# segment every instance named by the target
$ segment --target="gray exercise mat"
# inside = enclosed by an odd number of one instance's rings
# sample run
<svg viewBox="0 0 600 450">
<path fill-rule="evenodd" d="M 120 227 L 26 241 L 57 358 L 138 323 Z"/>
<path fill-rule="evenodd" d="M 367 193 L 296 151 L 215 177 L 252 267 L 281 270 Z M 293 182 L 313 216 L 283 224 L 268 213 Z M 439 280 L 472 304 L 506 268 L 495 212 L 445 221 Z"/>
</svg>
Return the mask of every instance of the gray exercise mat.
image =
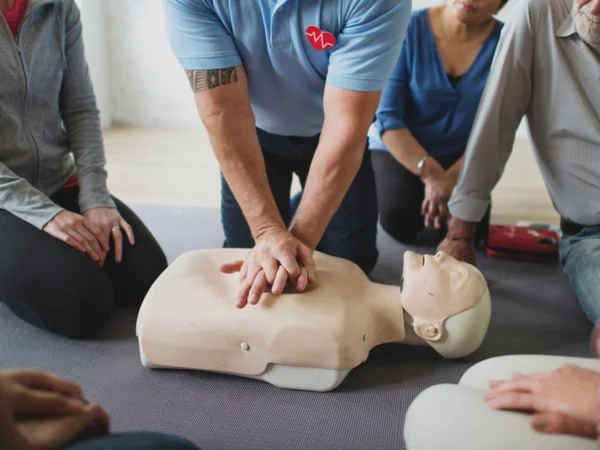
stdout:
<svg viewBox="0 0 600 450">
<path fill-rule="evenodd" d="M 493 260 L 480 254 L 479 266 L 490 282 L 493 305 L 492 326 L 482 348 L 474 355 L 462 361 L 444 361 L 432 349 L 390 345 L 381 347 L 372 352 L 367 363 L 354 370 L 337 390 L 331 393 L 313 393 L 282 390 L 261 382 L 217 374 L 179 371 L 149 371 L 141 366 L 135 334 L 135 311 L 117 311 L 101 338 L 90 341 L 69 341 L 38 330 L 16 319 L 4 306 L 0 304 L 0 367 L 37 367 L 68 378 L 82 385 L 87 396 L 105 407 L 112 416 L 114 431 L 146 429 L 174 433 L 188 438 L 205 450 L 330 449 L 402 449 L 402 431 L 404 412 L 417 394 L 432 384 L 457 382 L 466 369 L 481 359 L 505 354 L 538 353 L 577 356 L 591 356 L 589 341 L 591 327 L 580 308 L 559 265 Z M 219 247 L 223 241 L 218 210 L 151 206 L 139 206 L 134 208 L 146 222 L 165 249 L 170 261 L 187 250 Z M 379 242 L 382 257 L 372 276 L 376 281 L 397 284 L 401 276 L 403 248 L 380 231 Z M 414 247 L 420 253 L 434 252 L 434 248 Z"/>
</svg>

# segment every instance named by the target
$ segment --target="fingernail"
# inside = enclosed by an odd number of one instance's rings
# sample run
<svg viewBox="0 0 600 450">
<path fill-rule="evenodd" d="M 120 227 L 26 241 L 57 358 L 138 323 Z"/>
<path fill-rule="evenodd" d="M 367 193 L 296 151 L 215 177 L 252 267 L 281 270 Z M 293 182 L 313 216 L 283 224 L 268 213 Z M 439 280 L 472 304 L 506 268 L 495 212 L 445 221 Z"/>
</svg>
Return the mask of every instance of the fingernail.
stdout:
<svg viewBox="0 0 600 450">
<path fill-rule="evenodd" d="M 532 427 L 538 431 L 542 431 L 546 429 L 548 423 L 545 417 L 536 417 L 534 416 L 531 421 Z"/>
</svg>

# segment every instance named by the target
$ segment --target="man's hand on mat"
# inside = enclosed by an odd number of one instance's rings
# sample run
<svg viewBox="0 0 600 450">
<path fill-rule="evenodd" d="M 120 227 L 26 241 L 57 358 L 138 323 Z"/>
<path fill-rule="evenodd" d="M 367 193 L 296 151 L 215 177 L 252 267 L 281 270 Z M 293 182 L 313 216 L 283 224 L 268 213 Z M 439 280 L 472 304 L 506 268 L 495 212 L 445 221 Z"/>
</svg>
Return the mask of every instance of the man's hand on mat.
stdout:
<svg viewBox="0 0 600 450">
<path fill-rule="evenodd" d="M 130 225 L 124 220 L 116 209 L 112 208 L 94 208 L 83 213 L 84 217 L 88 219 L 100 228 L 107 242 L 110 240 L 110 236 L 112 236 L 114 244 L 115 261 L 118 263 L 122 261 L 123 243 L 123 230 L 127 236 L 130 246 L 135 244 L 134 234 Z"/>
<path fill-rule="evenodd" d="M 566 365 L 556 370 L 548 373 L 529 375 L 514 374 L 512 381 L 490 381 L 490 390 L 484 395 L 487 402 L 493 409 L 524 411 L 533 413 L 530 425 L 539 432 L 561 434 L 572 434 L 595 438 L 597 434 L 596 428 L 600 412 L 599 402 L 600 384 L 600 373 L 572 365 Z"/>
<path fill-rule="evenodd" d="M 263 293 L 270 287 L 270 291 L 276 295 L 281 294 L 288 282 L 292 283 L 298 292 L 303 292 L 309 283 L 313 284 L 316 282 L 315 265 L 312 255 L 312 250 L 297 239 L 286 230 L 279 230 L 266 233 L 256 239 L 256 244 L 249 254 L 244 262 L 237 261 L 221 266 L 220 270 L 225 273 L 231 273 L 240 272 L 240 288 L 235 303 L 238 308 L 243 308 L 246 304 L 257 305 Z"/>
<path fill-rule="evenodd" d="M 86 253 L 95 261 L 101 264 L 109 248 L 109 243 L 107 237 L 102 231 L 100 227 L 84 216 L 63 210 L 44 226 L 43 231 L 73 247 L 82 253 Z"/>
<path fill-rule="evenodd" d="M 477 224 L 466 222 L 452 217 L 449 222 L 449 229 L 446 238 L 440 244 L 437 249 L 438 252 L 442 251 L 456 259 L 470 264 L 475 265 L 476 261 L 474 242 L 477 226 Z"/>
<path fill-rule="evenodd" d="M 41 450 L 62 448 L 83 433 L 94 436 L 109 433 L 109 418 L 99 406 L 87 404 L 78 386 L 66 380 L 35 370 L 9 370 L 0 372 L 0 441 L 8 444 L 8 448 L 19 450 Z"/>
</svg>

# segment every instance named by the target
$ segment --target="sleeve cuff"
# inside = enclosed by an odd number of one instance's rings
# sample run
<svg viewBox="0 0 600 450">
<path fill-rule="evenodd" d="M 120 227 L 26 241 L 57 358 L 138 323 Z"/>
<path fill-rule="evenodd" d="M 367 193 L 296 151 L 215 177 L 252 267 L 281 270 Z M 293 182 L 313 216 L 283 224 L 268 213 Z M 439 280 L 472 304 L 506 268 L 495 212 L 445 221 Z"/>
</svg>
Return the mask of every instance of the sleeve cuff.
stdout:
<svg viewBox="0 0 600 450">
<path fill-rule="evenodd" d="M 106 173 L 103 171 L 92 172 L 84 174 L 78 173 L 80 190 L 79 195 L 79 202 L 81 213 L 94 208 L 117 208 L 111 197 L 106 184 Z"/>
<path fill-rule="evenodd" d="M 236 53 L 229 53 L 231 54 L 214 55 L 203 57 L 180 57 L 179 60 L 181 65 L 184 70 L 212 70 L 229 68 L 238 66 L 242 64 L 241 57 Z"/>
<path fill-rule="evenodd" d="M 380 134 L 382 134 L 386 131 L 404 129 L 408 128 L 404 120 L 400 118 L 396 117 L 387 117 L 389 118 L 379 119 L 376 122 L 376 126 Z"/>
<path fill-rule="evenodd" d="M 455 192 L 448 205 L 451 216 L 464 221 L 474 223 L 479 223 L 485 215 L 490 204 L 490 200 L 484 200 L 471 196 Z"/>
<path fill-rule="evenodd" d="M 386 80 L 374 79 L 364 79 L 351 77 L 329 73 L 327 77 L 327 84 L 331 85 L 338 88 L 362 92 L 375 92 L 382 91 L 385 86 Z"/>
</svg>

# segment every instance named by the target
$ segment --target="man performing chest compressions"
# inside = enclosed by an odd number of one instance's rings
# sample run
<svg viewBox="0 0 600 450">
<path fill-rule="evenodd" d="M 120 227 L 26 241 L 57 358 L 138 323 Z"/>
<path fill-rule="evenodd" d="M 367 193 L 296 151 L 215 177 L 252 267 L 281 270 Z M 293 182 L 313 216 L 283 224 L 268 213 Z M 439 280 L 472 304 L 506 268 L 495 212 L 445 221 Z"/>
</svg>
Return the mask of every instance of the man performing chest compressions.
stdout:
<svg viewBox="0 0 600 450">
<path fill-rule="evenodd" d="M 444 253 L 422 256 L 412 252 L 405 252 L 402 288 L 374 283 L 353 262 L 315 252 L 318 284 L 302 293 L 288 291 L 278 296 L 266 293 L 258 305 L 237 309 L 234 300 L 239 287 L 237 276 L 220 273 L 219 265 L 245 257 L 247 250 L 224 249 L 190 252 L 180 257 L 163 273 L 150 290 L 141 308 L 137 324 L 137 333 L 143 365 L 150 368 L 170 368 L 212 371 L 259 379 L 284 388 L 320 391 L 334 390 L 351 370 L 365 361 L 371 349 L 384 343 L 428 344 L 445 358 L 459 358 L 469 355 L 480 346 L 487 332 L 491 311 L 490 295 L 484 277 L 475 267 L 458 261 Z"/>
</svg>

